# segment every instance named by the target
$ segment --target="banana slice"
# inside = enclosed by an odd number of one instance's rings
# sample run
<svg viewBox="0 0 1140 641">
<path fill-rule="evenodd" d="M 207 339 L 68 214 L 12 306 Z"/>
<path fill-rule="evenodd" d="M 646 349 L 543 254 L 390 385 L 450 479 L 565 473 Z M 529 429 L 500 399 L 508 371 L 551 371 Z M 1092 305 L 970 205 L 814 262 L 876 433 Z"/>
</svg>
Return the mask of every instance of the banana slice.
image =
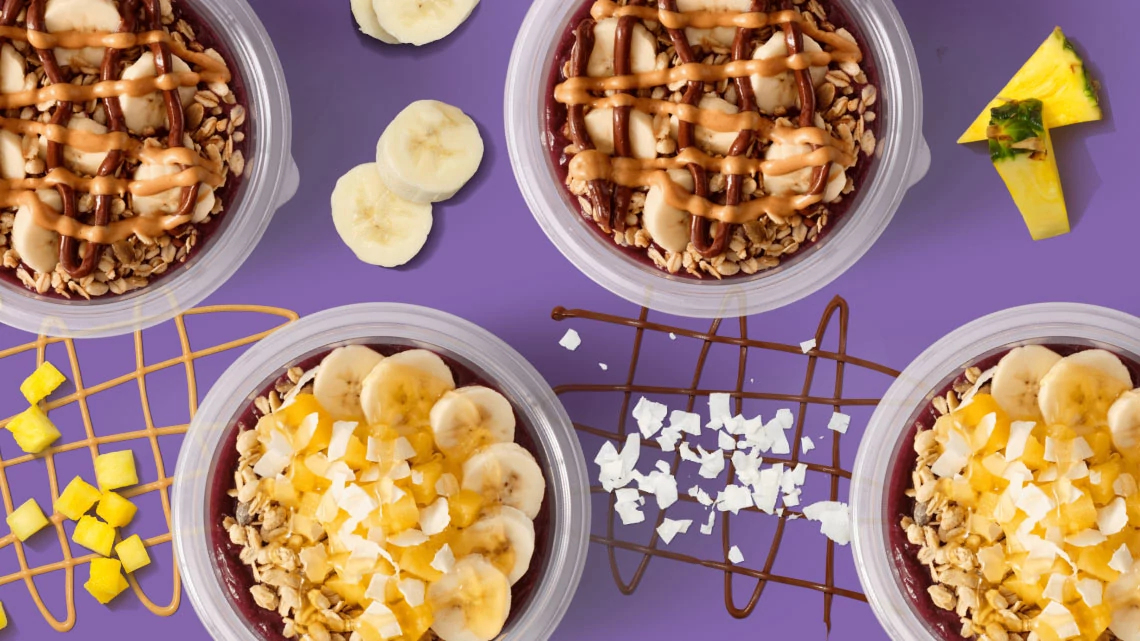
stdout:
<svg viewBox="0 0 1140 641">
<path fill-rule="evenodd" d="M 484 145 L 479 129 L 472 119 L 456 107 L 435 100 L 421 100 L 413 103 L 398 114 L 385 130 L 377 145 L 377 163 L 380 174 L 386 184 L 394 193 L 407 200 L 418 203 L 435 203 L 451 198 L 475 175 L 483 159 Z"/>
<path fill-rule="evenodd" d="M 436 446 L 447 456 L 457 460 L 465 459 L 471 452 L 485 445 L 513 441 L 516 423 L 513 407 L 503 395 L 491 389 L 480 386 L 470 386 L 448 392 L 431 408 L 430 421 Z"/>
<path fill-rule="evenodd" d="M 798 85 L 793 72 L 787 71 L 775 76 L 752 75 L 751 80 L 758 108 L 763 112 L 774 115 L 781 111 L 798 107 L 799 103 Z M 786 57 L 788 52 L 785 36 L 782 31 L 778 31 L 767 42 L 756 49 L 752 59 L 763 60 Z M 820 87 L 828 68 L 822 66 L 815 66 L 810 69 L 814 87 Z M 817 42 L 808 36 L 803 37 L 803 47 L 805 52 L 822 52 L 822 48 Z"/>
<path fill-rule="evenodd" d="M 433 221 L 431 205 L 412 203 L 391 192 L 381 178 L 376 164 L 370 163 L 356 167 L 339 179 L 332 194 L 331 207 L 334 224 L 342 239 L 362 262 L 385 267 L 395 267 L 407 263 L 421 251 L 431 230 Z"/>
<path fill-rule="evenodd" d="M 55 33 L 69 31 L 78 31 L 86 33 L 99 32 L 117 32 L 121 24 L 121 18 L 114 0 L 48 0 L 44 9 L 44 22 L 48 32 Z M 83 67 L 100 68 L 106 49 L 99 47 L 87 47 L 79 50 L 56 48 L 55 55 L 59 64 Z"/>
<path fill-rule="evenodd" d="M 399 40 L 380 26 L 373 4 L 372 0 L 351 0 L 351 11 L 362 32 L 373 38 L 389 44 L 400 44 Z"/>
<path fill-rule="evenodd" d="M 1140 641 L 1140 562 L 1135 562 L 1128 571 L 1124 573 L 1114 581 L 1109 582 L 1104 592 L 1104 603 L 1108 605 L 1111 613 L 1111 621 L 1109 628 L 1116 637 L 1122 641 Z"/>
<path fill-rule="evenodd" d="M 391 426 L 410 425 L 416 427 L 429 424 L 431 407 L 447 392 L 455 389 L 454 378 L 450 369 L 440 357 L 428 350 L 415 349 L 391 355 L 375 366 L 362 383 L 360 399 L 364 415 L 370 425 L 386 425 Z"/>
<path fill-rule="evenodd" d="M 7 179 L 22 179 L 26 177 L 25 162 L 23 150 L 23 137 L 16 133 L 5 129 L 0 129 L 0 177 Z"/>
<path fill-rule="evenodd" d="M 26 206 L 21 205 L 16 212 L 11 234 L 12 245 L 24 263 L 39 273 L 50 273 L 54 271 L 59 261 L 60 236 L 57 232 L 43 228 L 35 224 L 33 212 Z M 52 189 L 37 190 L 36 195 L 42 203 L 58 212 L 62 210 L 62 199 L 56 190 Z"/>
<path fill-rule="evenodd" d="M 647 113 L 631 109 L 629 123 L 629 131 L 633 156 L 634 158 L 651 159 L 657 157 L 653 118 Z M 610 108 L 593 109 L 585 115 L 585 123 L 588 134 L 596 149 L 602 153 L 610 155 L 615 154 L 614 137 L 614 110 Z"/>
<path fill-rule="evenodd" d="M 333 350 L 321 362 L 314 380 L 313 393 L 320 405 L 335 419 L 358 419 L 364 416 L 360 398 L 363 382 L 371 372 L 385 357 L 364 345 L 347 345 Z"/>
<path fill-rule="evenodd" d="M 602 19 L 596 22 L 594 30 L 595 41 L 587 67 L 587 75 L 591 77 L 607 77 L 616 75 L 614 58 L 616 38 L 619 18 L 614 17 Z M 657 55 L 655 38 L 644 25 L 636 22 L 631 33 L 631 52 L 630 65 L 632 73 L 644 73 L 655 69 Z"/>
<path fill-rule="evenodd" d="M 1038 399 L 1041 382 L 1047 373 L 1061 360 L 1061 356 L 1046 347 L 1038 345 L 1026 345 L 1012 350 L 1001 359 L 996 367 L 991 385 L 991 395 L 1012 420 L 1039 420 L 1041 416 Z"/>
<path fill-rule="evenodd" d="M 426 597 L 433 616 L 432 631 L 443 641 L 490 641 L 498 637 L 509 616 L 511 604 L 510 584 L 506 576 L 488 560 L 477 554 L 460 559 L 449 572 L 429 586 Z"/>
<path fill-rule="evenodd" d="M 400 42 L 419 46 L 442 39 L 457 29 L 471 15 L 479 0 L 418 0 L 412 3 L 405 0 L 373 0 L 373 7 L 380 27 Z"/>
<path fill-rule="evenodd" d="M 65 145 L 63 151 L 64 164 L 67 168 L 79 173 L 94 176 L 106 157 L 107 152 L 83 152 L 70 145 Z M 86 116 L 74 115 L 68 124 L 68 129 L 78 131 L 102 135 L 108 132 L 107 127 Z M 46 159 L 48 143 L 46 136 L 40 136 L 38 140 L 40 159 Z"/>
<path fill-rule="evenodd" d="M 169 127 L 163 92 L 156 92 L 140 96 L 123 95 L 120 100 L 125 123 L 130 131 L 141 134 Z M 157 72 L 153 52 L 146 51 L 134 64 L 123 70 L 122 80 L 132 80 L 157 77 Z M 195 87 L 183 87 L 178 90 L 183 106 L 187 106 L 193 101 L 196 91 Z M 189 65 L 179 57 L 172 56 L 173 72 L 182 73 L 191 71 Z"/>
<path fill-rule="evenodd" d="M 518 444 L 511 442 L 484 446 L 463 464 L 462 488 L 481 493 L 488 505 L 504 505 L 518 509 L 531 519 L 536 517 L 541 507 L 545 492 L 545 480 L 541 470 L 533 455 Z"/>
<path fill-rule="evenodd" d="M 739 135 L 739 132 L 718 132 L 699 125 L 694 128 L 694 137 L 698 147 L 707 152 L 714 154 L 727 155 L 731 147 Z M 703 110 L 716 111 L 728 114 L 739 114 L 739 108 L 735 105 L 715 96 L 707 95 L 698 102 L 698 107 Z M 671 116 L 670 121 L 671 134 L 675 141 L 678 137 L 679 120 L 676 116 Z"/>
<path fill-rule="evenodd" d="M 0 49 L 0 93 L 15 93 L 23 91 L 26 77 L 26 59 L 10 44 L 4 44 Z"/>
<path fill-rule="evenodd" d="M 149 196 L 131 195 L 132 211 L 143 216 L 156 216 L 175 213 L 180 209 L 183 191 L 182 187 L 177 187 Z M 134 181 L 150 181 L 164 178 L 182 172 L 183 168 L 177 165 L 165 165 L 149 163 L 141 163 L 133 174 Z M 209 216 L 215 204 L 214 190 L 204 183 L 198 189 L 197 202 L 192 217 L 192 222 L 196 223 L 201 222 Z M 83 154 L 87 156 L 95 156 L 101 154 Z"/>
<path fill-rule="evenodd" d="M 461 532 L 455 547 L 456 553 L 461 557 L 473 554 L 483 556 L 506 575 L 511 585 L 516 584 L 529 568 L 535 545 L 535 532 L 533 522 L 519 510 L 505 506 L 489 509 L 477 522 Z"/>
<path fill-rule="evenodd" d="M 1117 449 L 1124 451 L 1140 451 L 1140 390 L 1132 390 L 1121 395 L 1110 408 L 1107 415 L 1107 419 L 1113 442 Z"/>
<path fill-rule="evenodd" d="M 777 196 L 804 195 L 810 191 L 814 169 L 809 166 L 784 175 L 763 175 L 763 187 L 767 193 Z M 765 152 L 765 160 L 781 160 L 811 153 L 810 145 L 775 142 Z M 847 181 L 845 168 L 833 162 L 830 169 L 829 179 L 823 198 L 823 202 L 833 202 L 840 197 Z"/>
<path fill-rule="evenodd" d="M 686 28 L 686 37 L 692 45 L 718 50 L 729 50 L 733 45 L 737 30 L 733 27 L 718 27 L 711 29 Z M 677 8 L 679 12 L 707 11 L 712 12 L 750 12 L 752 0 L 677 0 Z"/>
<path fill-rule="evenodd" d="M 1058 361 L 1041 380 L 1038 402 L 1042 416 L 1048 424 L 1061 424 L 1077 427 L 1093 428 L 1106 425 L 1108 409 L 1123 393 L 1133 388 L 1130 372 L 1116 356 L 1104 350 L 1093 349 L 1071 355 Z"/>
<path fill-rule="evenodd" d="M 651 186 L 647 194 L 642 216 L 644 228 L 658 245 L 670 251 L 681 252 L 686 250 L 690 241 L 692 216 L 687 212 L 673 207 L 666 202 L 663 190 L 656 186 Z M 667 172 L 670 179 L 691 193 L 695 189 L 691 173 L 684 169 L 672 169 Z"/>
</svg>

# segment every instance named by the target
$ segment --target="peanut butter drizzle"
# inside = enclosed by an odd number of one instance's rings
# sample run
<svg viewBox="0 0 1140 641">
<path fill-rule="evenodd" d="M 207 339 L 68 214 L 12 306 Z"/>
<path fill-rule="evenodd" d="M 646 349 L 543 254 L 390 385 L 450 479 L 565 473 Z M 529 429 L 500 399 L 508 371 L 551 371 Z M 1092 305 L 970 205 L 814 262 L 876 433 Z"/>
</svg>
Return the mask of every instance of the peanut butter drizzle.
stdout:
<svg viewBox="0 0 1140 641">
<path fill-rule="evenodd" d="M 129 158 L 140 160 L 153 164 L 170 164 L 195 165 L 203 167 L 214 173 L 220 173 L 222 169 L 221 163 L 203 157 L 193 151 L 183 147 L 175 148 L 165 148 L 144 145 L 142 141 L 124 132 L 109 132 L 105 134 L 66 128 L 60 125 L 35 121 L 0 117 L 0 128 L 22 135 L 36 135 L 43 136 L 50 142 L 56 142 L 83 152 L 92 153 L 104 153 L 116 150 L 126 151 Z"/>
<path fill-rule="evenodd" d="M 836 162 L 840 164 L 849 164 L 851 156 L 837 147 L 823 146 L 807 154 L 776 160 L 761 160 L 743 156 L 716 157 L 710 155 L 696 147 L 686 148 L 673 157 L 659 157 L 650 159 L 632 158 L 611 158 L 594 149 L 577 154 L 570 162 L 571 174 L 584 180 L 608 178 L 612 166 L 620 169 L 655 169 L 660 170 L 683 169 L 694 164 L 707 171 L 725 174 L 743 176 L 759 173 L 772 176 L 786 175 L 805 168 L 818 166 L 826 162 Z"/>
</svg>

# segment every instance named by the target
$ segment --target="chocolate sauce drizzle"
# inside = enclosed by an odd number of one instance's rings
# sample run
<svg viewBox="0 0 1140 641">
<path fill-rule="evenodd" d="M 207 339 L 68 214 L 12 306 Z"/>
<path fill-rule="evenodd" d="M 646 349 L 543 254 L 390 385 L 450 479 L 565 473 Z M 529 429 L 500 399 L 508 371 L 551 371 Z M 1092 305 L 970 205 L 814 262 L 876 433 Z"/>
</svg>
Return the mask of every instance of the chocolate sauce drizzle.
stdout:
<svg viewBox="0 0 1140 641">
<path fill-rule="evenodd" d="M 850 311 L 846 300 L 836 296 L 825 309 L 815 335 L 816 343 L 822 345 L 828 329 L 838 314 L 838 352 L 813 349 L 806 357 L 808 362 L 802 393 L 794 395 L 744 391 L 744 383 L 748 354 L 751 349 L 802 355 L 801 346 L 756 340 L 748 337 L 747 318 L 739 318 L 739 337 L 719 335 L 723 319 L 715 319 L 705 333 L 648 321 L 648 308 L 642 308 L 636 319 L 581 310 L 553 309 L 553 320 L 583 319 L 635 329 L 630 366 L 623 385 L 578 384 L 557 386 L 554 391 L 559 395 L 586 392 L 610 392 L 623 394 L 616 432 L 575 423 L 579 432 L 619 442 L 624 442 L 633 394 L 662 394 L 688 397 L 686 410 L 691 412 L 698 398 L 716 392 L 727 392 L 734 398 L 737 412 L 742 412 L 744 399 L 772 400 L 799 404 L 794 441 L 798 443 L 803 435 L 807 408 L 811 405 L 828 406 L 838 411 L 845 406 L 875 406 L 880 399 L 843 398 L 844 373 L 847 366 L 857 367 L 892 377 L 900 376 L 900 371 L 846 354 Z M 727 558 L 730 547 L 730 512 L 720 513 L 723 559 L 706 559 L 658 548 L 656 529 L 666 518 L 666 510 L 660 510 L 649 543 L 641 544 L 620 540 L 615 533 L 614 498 L 611 494 L 606 517 L 605 535 L 591 535 L 591 541 L 607 548 L 612 574 L 620 591 L 628 595 L 636 591 L 652 558 L 657 557 L 724 571 L 726 609 L 735 618 L 745 618 L 754 611 L 766 586 L 775 583 L 818 591 L 824 595 L 823 620 L 829 631 L 831 626 L 831 605 L 835 596 L 866 602 L 866 597 L 860 592 L 835 585 L 835 543 L 826 541 L 826 570 L 824 583 L 773 572 L 787 519 L 803 514 L 787 509 L 779 516 L 769 552 L 760 569 L 730 563 Z M 689 387 L 674 388 L 638 385 L 634 383 L 644 335 L 647 331 L 672 334 L 701 341 L 702 346 Z M 717 344 L 739 346 L 738 372 L 733 390 L 702 389 L 700 384 L 710 349 Z M 830 500 L 839 500 L 839 481 L 852 475 L 841 466 L 840 433 L 834 432 L 830 465 L 806 464 L 809 471 L 828 475 L 830 479 Z M 812 397 L 811 392 L 819 360 L 834 362 L 837 370 L 833 397 Z M 617 549 L 638 553 L 643 557 L 629 581 L 623 578 L 616 559 Z M 757 582 L 744 605 L 737 605 L 732 578 L 737 575 L 755 578 Z M 799 447 L 787 458 L 764 456 L 765 462 L 796 466 L 799 462 Z M 736 476 L 728 456 L 726 484 L 734 482 Z M 679 452 L 673 456 L 672 470 L 676 470 L 681 461 Z M 678 500 L 695 502 L 694 498 L 683 494 Z M 762 514 L 756 507 L 750 507 L 742 511 Z M 592 493 L 604 493 L 603 488 L 591 487 Z M 644 442 L 642 446 L 654 446 L 653 442 Z"/>
</svg>

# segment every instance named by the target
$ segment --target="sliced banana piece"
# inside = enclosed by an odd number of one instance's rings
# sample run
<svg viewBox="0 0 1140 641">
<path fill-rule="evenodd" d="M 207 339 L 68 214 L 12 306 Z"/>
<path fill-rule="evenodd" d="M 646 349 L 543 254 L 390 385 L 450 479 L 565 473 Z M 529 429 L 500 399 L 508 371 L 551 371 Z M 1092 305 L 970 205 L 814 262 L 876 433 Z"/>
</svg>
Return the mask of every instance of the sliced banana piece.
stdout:
<svg viewBox="0 0 1140 641">
<path fill-rule="evenodd" d="M 514 410 L 510 402 L 499 392 L 482 386 L 468 386 L 448 392 L 431 408 L 430 421 L 436 446 L 447 456 L 457 460 L 464 459 L 473 451 L 485 445 L 514 441 L 516 422 Z"/>
<path fill-rule="evenodd" d="M 1109 607 L 1111 614 L 1111 622 L 1108 627 L 1116 637 L 1122 641 L 1140 641 L 1140 562 L 1134 562 L 1132 566 L 1115 580 L 1108 583 L 1104 593 L 1104 603 Z"/>
<path fill-rule="evenodd" d="M 137 134 L 168 128 L 169 125 L 163 92 L 158 91 L 142 96 L 123 95 L 120 99 L 124 120 L 129 130 Z M 157 77 L 157 72 L 154 54 L 148 51 L 143 53 L 136 62 L 124 70 L 122 76 L 123 81 Z M 195 87 L 180 87 L 178 92 L 184 107 L 188 106 L 193 100 L 196 91 Z M 190 66 L 178 56 L 172 56 L 172 64 L 174 72 L 183 73 L 191 71 Z"/>
<path fill-rule="evenodd" d="M 442 39 L 457 29 L 470 15 L 478 4 L 478 0 L 418 0 L 411 2 L 404 0 L 373 0 L 373 7 L 380 27 L 400 42 L 419 46 Z"/>
<path fill-rule="evenodd" d="M 358 419 L 364 416 L 360 398 L 364 380 L 384 357 L 373 349 L 360 345 L 347 345 L 334 350 L 322 359 L 314 379 L 313 394 L 321 406 L 335 419 Z"/>
<path fill-rule="evenodd" d="M 375 11 L 372 0 L 351 0 L 351 11 L 362 32 L 373 38 L 389 44 L 400 44 L 399 40 L 380 26 Z"/>
<path fill-rule="evenodd" d="M 587 75 L 591 77 L 607 77 L 616 75 L 614 58 L 619 18 L 612 17 L 597 21 L 594 28 L 594 44 L 587 67 Z M 656 48 L 657 40 L 643 24 L 636 23 L 631 32 L 631 50 L 630 65 L 632 73 L 644 73 L 655 69 L 657 54 Z"/>
<path fill-rule="evenodd" d="M 183 188 L 179 186 L 148 196 L 131 194 L 131 205 L 134 212 L 143 216 L 158 216 L 177 212 L 181 207 Z M 184 171 L 182 166 L 145 163 L 140 164 L 133 174 L 133 180 L 141 182 L 160 180 Z M 199 187 L 196 204 L 192 214 L 192 222 L 197 223 L 206 219 L 212 211 L 216 200 L 212 188 L 203 183 Z"/>
<path fill-rule="evenodd" d="M 362 383 L 360 399 L 364 415 L 370 425 L 402 426 L 409 425 L 416 427 L 429 424 L 431 407 L 447 392 L 455 389 L 454 377 L 449 367 L 439 356 L 427 350 L 414 349 L 392 355 L 376 365 Z"/>
<path fill-rule="evenodd" d="M 767 193 L 778 196 L 804 195 L 810 192 L 814 168 L 807 167 L 782 175 L 763 175 L 763 187 Z M 796 144 L 781 142 L 773 142 L 765 152 L 765 160 L 780 160 L 797 157 L 812 152 L 811 146 L 805 144 Z M 840 197 L 847 181 L 845 169 L 836 163 L 832 163 L 829 172 L 829 179 L 823 195 L 823 202 L 833 202 Z"/>
<path fill-rule="evenodd" d="M 515 442 L 488 445 L 475 452 L 463 465 L 462 488 L 482 494 L 488 505 L 504 505 L 518 509 L 531 519 L 535 518 L 541 508 L 545 492 L 545 479 L 537 462 L 531 453 Z"/>
<path fill-rule="evenodd" d="M 0 177 L 7 179 L 22 179 L 26 177 L 26 164 L 23 151 L 23 137 L 16 133 L 5 129 L 0 129 Z"/>
<path fill-rule="evenodd" d="M 410 202 L 425 203 L 439 202 L 453 197 L 477 172 L 484 156 L 484 143 L 478 128 L 472 119 L 456 107 L 435 100 L 421 100 L 408 105 L 386 128 L 377 145 L 377 164 L 382 179 L 393 192 Z"/>
<path fill-rule="evenodd" d="M 1012 350 L 1001 359 L 996 367 L 991 385 L 991 395 L 1012 420 L 1037 420 L 1042 417 L 1038 402 L 1038 397 L 1042 378 L 1063 358 L 1054 351 L 1041 345 L 1026 345 Z"/>
<path fill-rule="evenodd" d="M 63 152 L 64 163 L 67 168 L 75 172 L 92 176 L 96 175 L 107 154 L 106 152 L 84 152 L 71 145 L 64 145 Z M 102 135 L 108 133 L 108 128 L 94 120 L 85 116 L 73 115 L 68 124 L 68 130 Z M 48 141 L 47 136 L 40 136 L 38 141 L 39 147 L 39 157 L 45 160 L 47 155 Z"/>
<path fill-rule="evenodd" d="M 1131 374 L 1117 356 L 1105 350 L 1095 349 L 1073 354 L 1058 361 L 1042 379 L 1038 397 L 1040 411 L 1046 423 L 1067 425 L 1077 428 L 1093 428 L 1106 425 L 1108 409 L 1125 392 L 1133 388 Z"/>
<path fill-rule="evenodd" d="M 633 158 L 651 159 L 657 157 L 656 142 L 652 115 L 636 110 L 630 110 L 629 131 Z M 615 155 L 614 132 L 614 110 L 610 108 L 598 108 L 588 112 L 584 119 L 588 134 L 597 150 L 608 155 Z"/>
<path fill-rule="evenodd" d="M 16 212 L 11 234 L 12 245 L 24 263 L 39 273 L 50 273 L 54 271 L 59 261 L 60 235 L 53 230 L 46 229 L 36 224 L 34 214 L 27 206 L 21 205 Z M 37 198 L 45 205 L 58 212 L 62 211 L 62 199 L 55 189 L 41 189 L 36 192 Z"/>
<path fill-rule="evenodd" d="M 655 185 L 650 187 L 646 196 L 643 212 L 643 227 L 658 245 L 670 251 L 681 252 L 686 250 L 691 238 L 691 214 L 668 204 L 663 190 Z M 684 169 L 672 169 L 667 171 L 670 180 L 690 192 L 694 190 L 694 182 L 691 173 Z"/>
<path fill-rule="evenodd" d="M 99 32 L 113 33 L 118 31 L 121 24 L 121 17 L 113 0 L 47 0 L 44 10 L 44 22 L 48 32 L 55 33 L 67 31 L 78 31 L 86 33 Z M 106 50 L 101 47 L 87 47 L 79 50 L 56 48 L 55 55 L 59 64 L 99 69 Z"/>
<path fill-rule="evenodd" d="M 331 199 L 331 210 L 335 227 L 342 239 L 360 260 L 369 264 L 387 267 L 396 267 L 407 263 L 421 251 L 430 233 L 433 224 L 432 205 L 409 202 L 390 191 L 381 178 L 376 163 L 368 163 L 354 168 L 338 180 Z"/>
<path fill-rule="evenodd" d="M 447 574 L 429 586 L 426 597 L 433 616 L 432 631 L 443 641 L 490 641 L 498 637 L 509 616 L 511 604 L 510 584 L 506 576 L 488 560 L 477 554 L 460 559 Z"/>
<path fill-rule="evenodd" d="M 0 49 L 0 92 L 7 94 L 22 92 L 24 88 L 26 75 L 26 59 L 10 44 L 5 43 Z"/>
<path fill-rule="evenodd" d="M 533 522 L 519 510 L 506 506 L 500 506 L 486 511 L 475 523 L 461 532 L 454 551 L 461 557 L 473 554 L 481 555 L 502 571 L 507 577 L 511 585 L 517 583 L 529 568 L 535 545 L 535 531 Z"/>
<path fill-rule="evenodd" d="M 720 51 L 729 50 L 733 45 L 737 30 L 733 27 L 718 27 L 709 29 L 686 28 L 686 37 L 692 45 Z M 751 11 L 752 0 L 677 0 L 677 10 L 686 13 L 697 11 L 723 12 L 738 12 L 742 13 Z"/>
<path fill-rule="evenodd" d="M 698 147 L 704 151 L 713 154 L 727 155 L 731 147 L 739 136 L 739 132 L 720 132 L 698 125 L 694 129 L 694 137 Z M 731 103 L 715 96 L 705 95 L 697 105 L 702 110 L 715 111 L 727 114 L 739 114 L 739 108 Z M 680 120 L 673 115 L 670 119 L 671 134 L 674 139 L 678 139 Z"/>
<path fill-rule="evenodd" d="M 763 76 L 755 73 L 751 78 L 758 108 L 764 113 L 775 114 L 780 111 L 799 107 L 798 85 L 793 72 L 786 71 L 774 76 Z M 756 49 L 752 59 L 763 60 L 787 57 L 788 51 L 785 36 L 782 31 L 777 31 L 767 42 Z M 813 66 L 810 71 L 814 86 L 819 88 L 827 71 L 826 66 Z M 811 53 L 823 51 L 822 47 L 810 37 L 803 36 L 803 51 Z"/>
<path fill-rule="evenodd" d="M 1113 442 L 1118 450 L 1136 452 L 1140 451 L 1140 390 L 1133 390 L 1123 394 L 1113 403 L 1108 412 L 1107 419 Z"/>
</svg>

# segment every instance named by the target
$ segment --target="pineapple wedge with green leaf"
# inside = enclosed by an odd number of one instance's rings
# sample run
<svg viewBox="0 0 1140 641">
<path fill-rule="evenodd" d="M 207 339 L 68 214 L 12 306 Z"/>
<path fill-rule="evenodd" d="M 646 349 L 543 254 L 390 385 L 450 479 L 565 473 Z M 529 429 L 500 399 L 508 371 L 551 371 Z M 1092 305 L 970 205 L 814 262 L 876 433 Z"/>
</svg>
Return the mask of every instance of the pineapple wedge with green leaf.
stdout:
<svg viewBox="0 0 1140 641">
<path fill-rule="evenodd" d="M 990 124 L 987 130 L 991 160 L 1010 192 L 1035 241 L 1069 233 L 1070 226 L 1057 164 L 1049 131 L 1045 123 L 1047 111 L 1039 99 L 1020 100 L 992 109 Z"/>
<path fill-rule="evenodd" d="M 1052 129 L 1068 125 L 1100 120 L 1103 116 L 1096 87 L 1080 55 L 1058 27 L 981 113 L 957 142 L 961 144 L 985 140 L 992 109 L 1014 100 L 1039 99 L 1047 106 L 1044 121 L 1045 128 Z"/>
</svg>

